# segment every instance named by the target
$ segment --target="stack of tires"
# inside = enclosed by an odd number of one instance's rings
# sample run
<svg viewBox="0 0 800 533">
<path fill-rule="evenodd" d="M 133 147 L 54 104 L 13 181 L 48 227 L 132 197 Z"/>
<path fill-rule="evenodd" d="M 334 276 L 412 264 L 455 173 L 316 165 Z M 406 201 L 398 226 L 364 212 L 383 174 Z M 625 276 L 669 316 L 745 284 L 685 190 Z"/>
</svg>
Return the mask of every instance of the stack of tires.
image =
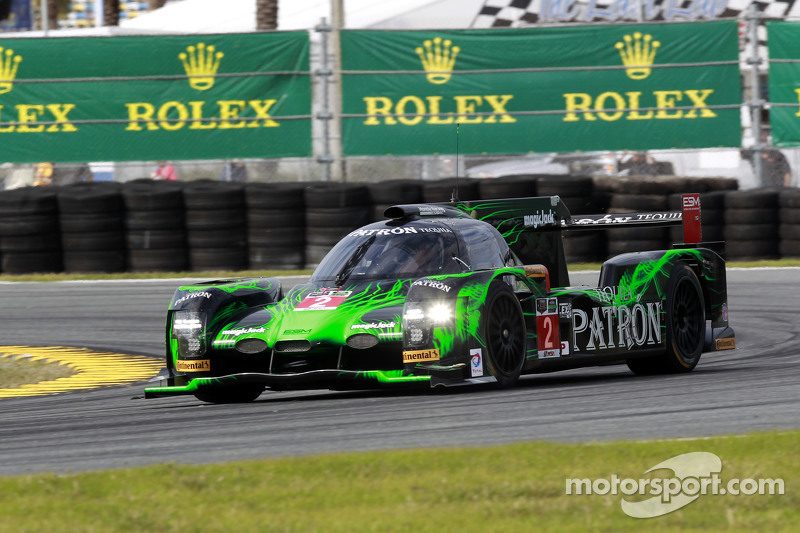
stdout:
<svg viewBox="0 0 800 533">
<path fill-rule="evenodd" d="M 209 270 L 239 270 L 247 267 L 247 246 L 245 204 L 243 185 L 235 183 L 201 180 L 188 183 L 184 188 L 183 193 L 185 209 L 185 224 L 189 249 L 189 264 L 191 269 L 196 271 Z"/>
<path fill-rule="evenodd" d="M 779 215 L 778 204 L 779 192 L 774 189 L 763 188 L 743 191 L 735 191 L 727 193 L 725 200 L 724 220 L 725 222 L 724 235 L 726 242 L 726 252 L 729 259 L 747 260 L 777 258 L 779 251 L 779 238 L 778 227 Z"/>
<path fill-rule="evenodd" d="M 245 200 L 247 208 L 247 238 L 250 269 L 302 269 L 305 263 L 305 234 L 304 187 L 298 183 L 249 183 L 245 188 Z"/>
<path fill-rule="evenodd" d="M 492 199 L 515 198 L 533 197 L 537 195 L 537 175 L 519 174 L 517 175 L 508 175 L 495 178 L 482 179 L 479 183 L 479 193 L 480 199 Z"/>
<path fill-rule="evenodd" d="M 0 271 L 11 274 L 20 274 L 36 272 L 59 272 L 62 267 L 61 248 L 56 194 L 53 190 L 27 187 L 0 193 Z"/>
<path fill-rule="evenodd" d="M 186 233 L 184 227 L 184 211 L 182 187 L 176 182 L 155 181 L 148 179 L 130 181 L 123 186 L 122 193 L 126 215 L 126 237 L 129 271 L 137 272 L 148 271 L 185 271 L 188 265 L 186 243 Z"/>
<path fill-rule="evenodd" d="M 539 196 L 559 196 L 570 212 L 572 216 L 604 212 L 594 205 L 595 193 L 593 179 L 589 176 L 547 175 L 540 175 L 537 186 Z M 568 232 L 564 234 L 564 242 L 565 256 L 568 262 L 590 262 L 604 259 L 606 255 L 606 236 L 604 231 L 581 231 Z"/>
<path fill-rule="evenodd" d="M 380 221 L 385 219 L 384 213 L 387 208 L 393 205 L 398 205 L 418 203 L 423 202 L 422 191 L 422 185 L 420 181 L 416 180 L 389 180 L 368 184 L 372 205 L 372 221 Z"/>
<path fill-rule="evenodd" d="M 305 189 L 306 243 L 306 265 L 310 267 L 316 266 L 336 243 L 349 232 L 370 222 L 373 214 L 369 189 L 365 185 L 332 183 L 330 184 L 315 184 Z"/>
<path fill-rule="evenodd" d="M 461 177 L 454 177 L 452 178 L 445 178 L 433 181 L 423 181 L 423 199 L 425 203 L 446 202 L 450 202 L 455 193 L 458 200 L 465 201 L 480 199 L 479 190 L 479 180 Z"/>
<path fill-rule="evenodd" d="M 782 257 L 800 257 L 800 190 L 795 188 L 782 190 L 779 197 L 780 209 L 779 215 L 780 219 L 780 241 L 779 250 Z"/>
<path fill-rule="evenodd" d="M 57 193 L 64 267 L 65 272 L 121 272 L 126 270 L 126 243 L 124 227 L 125 214 L 120 184 L 103 182 L 101 183 L 77 183 L 61 187 Z"/>
<path fill-rule="evenodd" d="M 668 207 L 668 193 L 675 192 L 672 185 L 666 180 L 649 179 L 643 175 L 623 178 L 616 178 L 613 183 L 609 207 L 607 211 L 610 215 L 635 212 L 667 211 Z M 654 228 L 614 228 L 607 231 L 607 248 L 609 257 L 624 253 L 642 251 L 663 249 L 667 245 L 668 235 L 668 227 L 656 227 Z M 678 188 L 684 188 L 686 184 L 680 183 Z"/>
</svg>

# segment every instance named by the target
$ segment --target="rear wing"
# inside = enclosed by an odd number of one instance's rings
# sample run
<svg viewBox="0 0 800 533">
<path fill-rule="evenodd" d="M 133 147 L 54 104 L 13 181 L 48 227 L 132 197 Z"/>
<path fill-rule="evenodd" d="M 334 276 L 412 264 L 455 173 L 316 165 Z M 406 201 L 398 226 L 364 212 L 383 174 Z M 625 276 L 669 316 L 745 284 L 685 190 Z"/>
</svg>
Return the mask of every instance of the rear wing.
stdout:
<svg viewBox="0 0 800 533">
<path fill-rule="evenodd" d="M 409 216 L 462 218 L 466 216 L 487 222 L 497 229 L 520 260 L 526 264 L 544 264 L 548 269 L 554 286 L 565 286 L 569 284 L 561 231 L 593 230 L 622 227 L 647 227 L 684 225 L 684 242 L 675 247 L 693 247 L 701 242 L 700 211 L 700 194 L 683 194 L 682 211 L 668 211 L 644 213 L 624 213 L 589 215 L 572 215 L 559 196 L 460 201 L 455 203 L 398 205 L 388 208 L 385 213 L 388 218 L 401 218 Z"/>
</svg>

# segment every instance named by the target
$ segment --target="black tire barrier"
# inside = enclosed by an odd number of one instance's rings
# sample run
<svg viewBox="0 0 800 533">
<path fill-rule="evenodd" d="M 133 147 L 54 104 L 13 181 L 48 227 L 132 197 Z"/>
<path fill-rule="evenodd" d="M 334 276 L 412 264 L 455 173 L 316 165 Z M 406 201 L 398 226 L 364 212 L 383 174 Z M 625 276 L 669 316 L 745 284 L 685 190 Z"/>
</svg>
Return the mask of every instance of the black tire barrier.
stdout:
<svg viewBox="0 0 800 533">
<path fill-rule="evenodd" d="M 800 225 L 796 224 L 781 224 L 779 227 L 779 235 L 782 240 L 800 240 Z"/>
<path fill-rule="evenodd" d="M 247 237 L 245 189 L 244 184 L 201 180 L 185 184 L 183 191 L 185 214 L 185 222 L 188 251 L 188 262 L 191 270 L 236 270 L 247 268 Z"/>
<path fill-rule="evenodd" d="M 800 208 L 800 190 L 796 188 L 789 189 L 784 189 L 780 191 L 779 196 L 779 205 L 781 209 L 796 209 Z"/>
<path fill-rule="evenodd" d="M 372 205 L 398 205 L 418 203 L 422 202 L 423 197 L 422 188 L 422 182 L 418 180 L 410 180 L 399 179 L 395 180 L 387 180 L 369 184 L 368 187 Z"/>
<path fill-rule="evenodd" d="M 65 272 L 120 272 L 126 269 L 125 255 L 126 241 L 123 228 L 124 204 L 121 185 L 117 183 L 103 182 L 99 183 L 77 183 L 61 187 L 57 194 L 61 227 L 61 240 L 64 268 Z"/>
<path fill-rule="evenodd" d="M 726 242 L 726 252 L 729 259 L 744 260 L 772 259 L 778 257 L 779 251 L 778 240 L 732 240 Z"/>
<path fill-rule="evenodd" d="M 246 185 L 245 191 L 247 239 L 249 269 L 277 268 L 282 269 L 299 269 L 304 266 L 305 226 L 304 208 L 305 204 L 305 186 L 299 183 L 255 184 Z"/>
<path fill-rule="evenodd" d="M 422 190 L 422 198 L 425 203 L 444 202 L 450 202 L 457 189 L 457 200 L 467 201 L 480 199 L 479 186 L 479 180 L 463 177 L 453 177 L 432 181 L 423 181 Z"/>
<path fill-rule="evenodd" d="M 171 247 L 160 249 L 128 249 L 128 267 L 131 272 L 167 272 L 182 271 L 186 269 L 187 265 L 187 249 L 178 247 Z"/>
<path fill-rule="evenodd" d="M 249 248 L 249 269 L 302 269 L 306 261 L 304 248 L 298 249 L 295 243 L 291 246 L 265 246 L 251 245 Z"/>
<path fill-rule="evenodd" d="M 355 184 L 335 183 L 337 184 L 317 185 L 313 185 L 305 189 L 304 201 L 307 208 L 321 208 L 326 209 L 333 208 L 358 207 L 371 205 L 370 190 L 364 185 Z"/>
<path fill-rule="evenodd" d="M 58 251 L 19 253 L 13 252 L 0 254 L 0 271 L 7 274 L 17 274 L 40 273 L 58 272 L 62 270 L 62 254 L 60 250 Z"/>
<path fill-rule="evenodd" d="M 732 240 L 736 241 L 743 240 L 762 240 L 776 241 L 778 238 L 778 228 L 773 224 L 729 224 L 724 227 L 723 233 L 725 240 Z"/>
<path fill-rule="evenodd" d="M 617 210 L 616 212 L 623 212 L 627 211 L 634 212 L 661 211 L 666 210 L 668 204 L 667 197 L 663 195 L 644 195 L 622 194 L 614 194 L 611 198 L 610 208 Z"/>
<path fill-rule="evenodd" d="M 242 210 L 244 203 L 244 189 L 243 184 L 208 180 L 199 180 L 192 182 L 188 182 L 183 189 L 183 197 L 184 205 L 187 211 L 198 211 L 232 209 Z"/>
<path fill-rule="evenodd" d="M 179 249 L 186 247 L 186 240 L 185 233 L 179 229 L 173 230 L 134 230 L 128 231 L 126 235 L 127 243 L 128 251 L 137 250 Z"/>
<path fill-rule="evenodd" d="M 800 208 L 780 208 L 779 218 L 780 222 L 786 224 L 800 224 Z"/>
<path fill-rule="evenodd" d="M 563 240 L 564 244 L 565 256 L 568 262 L 592 262 L 605 259 L 607 247 L 605 235 L 602 231 L 582 231 L 578 232 L 569 232 L 565 234 Z"/>
<path fill-rule="evenodd" d="M 781 240 L 779 247 L 779 252 L 782 257 L 800 257 L 800 240 L 794 239 L 796 240 Z"/>
<path fill-rule="evenodd" d="M 372 215 L 372 206 L 369 189 L 365 185 L 351 184 L 322 185 L 316 184 L 305 189 L 306 214 L 305 239 L 305 256 L 306 266 L 316 266 L 328 251 L 345 235 L 354 229 L 371 221 Z"/>
<path fill-rule="evenodd" d="M 538 175 L 536 186 L 538 196 L 550 196 L 557 195 L 567 197 L 576 197 L 591 198 L 594 191 L 594 183 L 591 176 L 569 175 Z"/>
<path fill-rule="evenodd" d="M 536 175 L 517 174 L 519 175 L 510 175 L 493 178 L 486 178 L 479 181 L 479 194 L 481 199 L 519 198 L 537 195 L 537 185 L 538 179 Z"/>
<path fill-rule="evenodd" d="M 183 231 L 185 214 L 183 209 L 164 211 L 166 210 L 151 211 L 136 211 L 126 213 L 125 224 L 128 231 L 162 230 L 168 228 Z"/>
<path fill-rule="evenodd" d="M 244 188 L 245 200 L 248 211 L 268 211 L 276 209 L 285 210 L 295 210 L 301 213 L 304 206 L 304 187 L 302 183 L 248 183 Z"/>
<path fill-rule="evenodd" d="M 729 192 L 725 197 L 725 205 L 726 209 L 763 209 L 770 208 L 774 209 L 778 208 L 779 191 L 772 189 L 749 189 L 751 190 Z"/>
<path fill-rule="evenodd" d="M 200 249 L 189 249 L 189 260 L 192 270 L 239 270 L 247 268 L 247 251 L 243 248 L 204 248 Z"/>
<path fill-rule="evenodd" d="M 303 208 L 293 208 L 291 209 L 253 210 L 248 210 L 247 215 L 247 227 L 252 230 L 257 230 L 261 228 L 284 227 L 305 227 L 306 214 Z"/>
<path fill-rule="evenodd" d="M 12 274 L 22 274 L 36 272 L 57 272 L 62 271 L 61 248 L 57 198 L 54 190 L 29 187 L 0 192 L 0 271 Z"/>
<path fill-rule="evenodd" d="M 158 181 L 149 179 L 142 179 L 125 183 L 122 188 L 122 195 L 125 208 L 128 213 L 134 212 L 167 211 L 180 211 L 184 208 L 183 195 L 183 186 L 177 182 Z"/>
<path fill-rule="evenodd" d="M 742 208 L 726 208 L 724 215 L 724 221 L 726 225 L 735 224 L 776 224 L 779 219 L 779 214 L 777 208 L 767 208 L 763 209 L 759 208 L 748 209 Z"/>
<path fill-rule="evenodd" d="M 625 253 L 646 251 L 653 250 L 659 250 L 664 248 L 664 244 L 663 240 L 646 240 L 642 239 L 638 240 L 630 240 L 626 241 L 622 240 L 608 240 L 608 257 L 611 257 Z"/>
<path fill-rule="evenodd" d="M 64 250 L 63 255 L 64 270 L 67 272 L 84 273 L 101 272 L 120 272 L 125 270 L 126 264 L 126 252 L 122 249 L 117 250 L 89 251 L 74 251 Z"/>
</svg>

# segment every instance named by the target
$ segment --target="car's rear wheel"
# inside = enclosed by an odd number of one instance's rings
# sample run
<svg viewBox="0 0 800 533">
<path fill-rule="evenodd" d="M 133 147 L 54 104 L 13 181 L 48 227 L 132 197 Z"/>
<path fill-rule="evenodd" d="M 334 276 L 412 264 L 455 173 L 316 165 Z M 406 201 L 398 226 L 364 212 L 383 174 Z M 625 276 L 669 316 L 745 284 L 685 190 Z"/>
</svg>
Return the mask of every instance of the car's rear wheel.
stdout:
<svg viewBox="0 0 800 533">
<path fill-rule="evenodd" d="M 487 349 L 487 364 L 490 374 L 496 378 L 498 386 L 504 388 L 512 386 L 516 383 L 520 375 L 525 359 L 525 325 L 520 304 L 512 289 L 506 284 L 500 281 L 495 281 L 490 285 L 487 297 L 484 329 Z"/>
<path fill-rule="evenodd" d="M 664 354 L 651 358 L 629 360 L 627 364 L 632 371 L 637 374 L 676 373 L 689 372 L 695 368 L 701 357 L 705 335 L 705 316 L 704 301 L 700 284 L 694 272 L 688 266 L 681 264 L 673 269 L 668 286 L 666 302 L 666 349 Z"/>
<path fill-rule="evenodd" d="M 265 388 L 263 385 L 245 384 L 247 385 L 225 386 L 198 391 L 194 394 L 196 398 L 204 402 L 221 404 L 230 403 L 247 403 L 253 401 L 261 395 Z"/>
</svg>

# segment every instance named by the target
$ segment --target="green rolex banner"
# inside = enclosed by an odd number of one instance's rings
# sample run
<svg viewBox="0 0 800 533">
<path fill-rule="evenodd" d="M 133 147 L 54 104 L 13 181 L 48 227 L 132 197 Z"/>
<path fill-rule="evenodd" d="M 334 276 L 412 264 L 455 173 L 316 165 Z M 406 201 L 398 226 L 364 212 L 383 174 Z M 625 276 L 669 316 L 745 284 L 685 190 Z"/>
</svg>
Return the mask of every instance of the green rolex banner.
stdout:
<svg viewBox="0 0 800 533">
<path fill-rule="evenodd" d="M 306 31 L 248 34 L 37 39 L 0 39 L 0 162 L 137 160 L 307 156 L 311 153 L 311 104 L 309 71 L 309 41 Z"/>
<path fill-rule="evenodd" d="M 459 149 L 465 153 L 500 153 L 739 146 L 741 93 L 738 64 L 738 37 L 736 20 L 698 23 L 651 25 L 601 25 L 524 29 L 441 31 L 346 31 L 342 33 L 344 150 L 347 155 L 453 153 L 456 146 L 456 122 L 459 126 Z"/>
<path fill-rule="evenodd" d="M 767 22 L 770 61 L 769 66 L 769 99 L 771 103 L 770 114 L 770 122 L 772 130 L 773 142 L 779 146 L 795 146 L 800 145 L 800 23 L 790 22 Z"/>
</svg>

